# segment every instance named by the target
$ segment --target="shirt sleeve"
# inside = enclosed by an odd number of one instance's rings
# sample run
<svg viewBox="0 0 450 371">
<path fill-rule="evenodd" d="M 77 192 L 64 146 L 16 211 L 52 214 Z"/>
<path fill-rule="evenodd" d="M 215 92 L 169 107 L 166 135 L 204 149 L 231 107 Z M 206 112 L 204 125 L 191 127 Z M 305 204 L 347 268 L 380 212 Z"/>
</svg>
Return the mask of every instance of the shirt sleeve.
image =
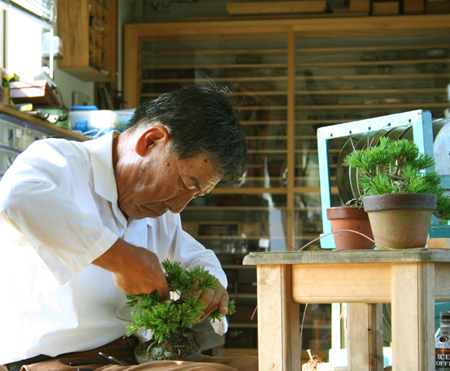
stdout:
<svg viewBox="0 0 450 371">
<path fill-rule="evenodd" d="M 62 154 L 57 150 L 40 145 L 28 150 L 17 158 L 0 183 L 0 230 L 8 242 L 15 244 L 30 244 L 41 258 L 60 284 L 63 284 L 101 255 L 117 240 L 118 236 L 103 226 L 95 207 L 88 207 L 94 203 L 87 179 L 89 174 L 84 170 L 83 161 L 77 153 Z M 77 203 L 86 203 L 87 207 L 83 211 Z M 83 186 L 88 188 L 73 190 L 74 186 Z M 83 194 L 85 199 L 73 196 Z"/>
</svg>

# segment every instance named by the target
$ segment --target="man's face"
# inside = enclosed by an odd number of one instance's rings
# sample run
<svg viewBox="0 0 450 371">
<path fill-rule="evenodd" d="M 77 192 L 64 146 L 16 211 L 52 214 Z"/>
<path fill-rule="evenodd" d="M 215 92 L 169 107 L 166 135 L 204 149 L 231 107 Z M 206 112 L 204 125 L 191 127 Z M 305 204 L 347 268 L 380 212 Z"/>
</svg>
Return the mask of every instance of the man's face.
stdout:
<svg viewBox="0 0 450 371">
<path fill-rule="evenodd" d="M 194 158 L 181 160 L 166 151 L 158 148 L 148 152 L 145 156 L 141 157 L 139 163 L 130 164 L 130 175 L 124 183 L 118 183 L 119 197 L 119 207 L 124 214 L 135 219 L 141 219 L 146 217 L 157 218 L 169 210 L 175 213 L 181 212 L 191 199 L 211 192 L 220 180 L 220 177 L 216 175 L 212 163 L 203 155 Z"/>
</svg>

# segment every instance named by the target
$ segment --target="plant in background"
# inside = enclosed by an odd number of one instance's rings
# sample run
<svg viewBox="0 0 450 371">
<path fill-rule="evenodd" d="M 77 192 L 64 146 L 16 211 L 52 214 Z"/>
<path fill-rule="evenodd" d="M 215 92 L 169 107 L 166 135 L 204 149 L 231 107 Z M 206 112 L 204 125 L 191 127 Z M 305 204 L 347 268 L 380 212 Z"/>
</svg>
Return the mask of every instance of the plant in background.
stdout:
<svg viewBox="0 0 450 371">
<path fill-rule="evenodd" d="M 397 140 L 382 137 L 378 146 L 352 152 L 344 160 L 343 165 L 358 169 L 358 179 L 362 202 L 364 196 L 387 194 L 435 194 L 437 198 L 437 205 L 434 214 L 441 219 L 450 219 L 450 199 L 446 191 L 441 185 L 441 179 L 438 173 L 434 170 L 435 160 L 429 155 L 420 153 L 416 143 L 407 139 Z"/>
<path fill-rule="evenodd" d="M 147 294 L 127 295 L 127 304 L 133 308 L 130 316 L 132 321 L 126 324 L 126 332 L 128 336 L 140 329 L 149 329 L 152 333 L 152 337 L 149 341 L 142 344 L 136 350 L 142 358 L 159 360 L 180 359 L 198 351 L 199 345 L 192 339 L 186 337 L 186 329 L 206 319 L 211 322 L 223 319 L 224 315 L 216 308 L 203 319 L 206 304 L 197 296 L 199 292 L 206 292 L 210 289 L 217 291 L 219 284 L 218 280 L 203 267 L 197 266 L 187 270 L 182 268 L 180 262 L 171 262 L 165 259 L 162 263 L 172 299 L 163 302 L 157 291 Z M 229 301 L 228 315 L 234 314 L 235 310 L 234 301 Z"/>
</svg>

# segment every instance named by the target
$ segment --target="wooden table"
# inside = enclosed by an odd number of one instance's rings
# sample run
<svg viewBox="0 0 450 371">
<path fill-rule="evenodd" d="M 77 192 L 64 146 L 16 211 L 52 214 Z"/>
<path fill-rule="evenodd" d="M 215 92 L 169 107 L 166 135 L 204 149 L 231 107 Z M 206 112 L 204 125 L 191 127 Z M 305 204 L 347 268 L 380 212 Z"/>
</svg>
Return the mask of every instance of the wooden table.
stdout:
<svg viewBox="0 0 450 371">
<path fill-rule="evenodd" d="M 434 352 L 435 301 L 450 301 L 450 250 L 409 249 L 397 251 L 358 250 L 346 251 L 317 251 L 293 252 L 251 253 L 244 258 L 244 265 L 257 265 L 258 313 L 258 337 L 259 371 L 301 370 L 299 329 L 300 329 L 299 303 L 348 303 L 347 334 L 348 366 L 351 371 L 383 370 L 382 335 L 382 303 L 391 303 L 393 364 L 393 371 L 429 371 L 435 369 Z"/>
</svg>

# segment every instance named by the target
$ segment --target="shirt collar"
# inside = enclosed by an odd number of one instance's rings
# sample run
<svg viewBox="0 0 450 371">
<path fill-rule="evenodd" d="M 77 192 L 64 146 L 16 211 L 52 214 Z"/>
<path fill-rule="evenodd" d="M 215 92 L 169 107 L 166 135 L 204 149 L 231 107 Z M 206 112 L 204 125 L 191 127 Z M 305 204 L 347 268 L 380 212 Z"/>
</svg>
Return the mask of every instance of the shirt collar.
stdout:
<svg viewBox="0 0 450 371">
<path fill-rule="evenodd" d="M 85 142 L 84 143 L 90 150 L 94 181 L 94 188 L 96 193 L 100 196 L 112 203 L 112 206 L 115 214 L 124 225 L 128 224 L 123 214 L 118 207 L 118 199 L 117 186 L 114 173 L 112 154 L 113 138 L 120 134 L 116 131 L 112 131 L 97 139 Z"/>
<path fill-rule="evenodd" d="M 117 186 L 114 173 L 112 155 L 113 139 L 120 134 L 118 131 L 112 131 L 97 139 L 84 142 L 83 144 L 87 146 L 90 150 L 94 181 L 94 187 L 95 191 L 98 195 L 111 202 L 114 213 L 123 225 L 129 229 L 134 230 L 138 230 L 143 228 L 143 225 L 152 225 L 152 221 L 149 217 L 142 220 L 138 220 L 130 219 L 128 222 L 124 215 L 118 207 L 118 199 Z"/>
<path fill-rule="evenodd" d="M 111 202 L 117 202 L 118 197 L 116 181 L 115 179 L 112 161 L 112 145 L 114 136 L 119 134 L 117 132 L 110 132 L 97 139 L 87 142 L 83 142 L 86 146 L 90 147 L 91 161 L 93 169 L 94 182 L 95 192 L 104 198 Z"/>
</svg>

